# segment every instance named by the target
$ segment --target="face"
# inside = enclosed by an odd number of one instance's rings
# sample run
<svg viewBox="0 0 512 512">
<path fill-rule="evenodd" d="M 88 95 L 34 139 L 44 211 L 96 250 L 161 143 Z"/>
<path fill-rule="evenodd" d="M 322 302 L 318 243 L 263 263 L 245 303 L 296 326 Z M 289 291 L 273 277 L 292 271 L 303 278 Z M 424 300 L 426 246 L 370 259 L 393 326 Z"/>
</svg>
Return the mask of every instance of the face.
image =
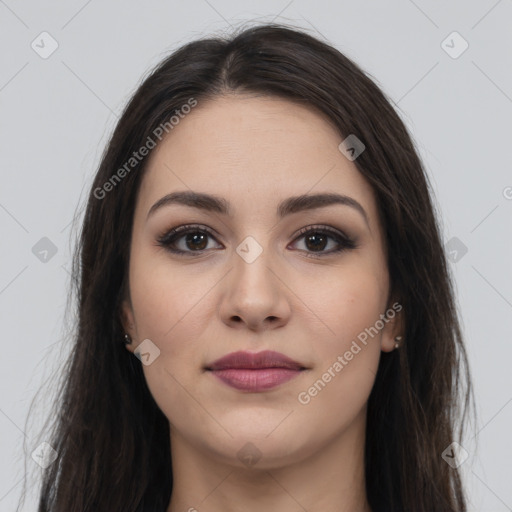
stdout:
<svg viewBox="0 0 512 512">
<path fill-rule="evenodd" d="M 389 298 L 390 287 L 384 237 L 372 188 L 338 148 L 343 138 L 323 116 L 303 106 L 277 98 L 232 95 L 200 103 L 153 150 L 137 197 L 129 269 L 129 299 L 123 303 L 125 329 L 135 342 L 126 348 L 132 352 L 143 340 L 143 371 L 152 395 L 171 424 L 171 445 L 181 443 L 235 465 L 244 465 L 244 450 L 258 454 L 260 467 L 274 467 L 303 460 L 354 428 L 364 429 L 366 407 L 382 351 L 391 351 L 399 331 L 399 305 Z M 221 201 L 195 200 L 191 206 L 178 201 L 156 202 L 177 191 L 212 195 Z M 338 193 L 343 202 L 288 201 L 290 197 Z M 241 350 L 247 357 L 214 366 L 221 357 Z M 284 363 L 276 354 L 260 359 L 253 355 L 271 350 L 287 357 L 297 364 Z M 189 227 L 171 235 L 169 230 L 183 226 Z"/>
</svg>

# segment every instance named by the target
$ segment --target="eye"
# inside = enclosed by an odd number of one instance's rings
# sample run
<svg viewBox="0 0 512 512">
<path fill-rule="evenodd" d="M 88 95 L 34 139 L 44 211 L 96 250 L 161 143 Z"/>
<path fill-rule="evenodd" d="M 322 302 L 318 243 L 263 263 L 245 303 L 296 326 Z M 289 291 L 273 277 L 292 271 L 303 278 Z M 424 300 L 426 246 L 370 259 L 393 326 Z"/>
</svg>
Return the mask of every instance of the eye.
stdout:
<svg viewBox="0 0 512 512">
<path fill-rule="evenodd" d="M 299 233 L 301 235 L 294 240 L 304 239 L 304 243 L 307 257 L 318 258 L 343 251 L 356 248 L 356 244 L 354 240 L 341 232 L 327 226 L 310 226 L 301 229 Z M 334 249 L 327 251 L 323 250 L 329 245 L 329 239 L 334 242 Z"/>
<path fill-rule="evenodd" d="M 195 225 L 183 225 L 172 229 L 157 239 L 158 244 L 170 252 L 176 254 L 182 255 L 189 252 L 200 252 L 206 250 L 208 247 L 208 237 L 214 238 L 212 233 L 207 228 Z M 182 241 L 181 249 L 176 247 L 176 243 Z"/>
<path fill-rule="evenodd" d="M 303 249 L 308 257 L 317 258 L 346 250 L 356 248 L 356 242 L 338 230 L 325 226 L 310 226 L 301 229 L 298 237 L 293 241 L 304 239 L 305 250 Z M 157 239 L 157 243 L 173 254 L 184 255 L 192 253 L 200 253 L 212 247 L 208 247 L 208 238 L 216 239 L 213 234 L 207 227 L 195 225 L 183 225 L 174 228 L 164 234 Z M 329 245 L 329 241 L 334 242 L 334 248 L 328 251 L 324 249 Z"/>
</svg>

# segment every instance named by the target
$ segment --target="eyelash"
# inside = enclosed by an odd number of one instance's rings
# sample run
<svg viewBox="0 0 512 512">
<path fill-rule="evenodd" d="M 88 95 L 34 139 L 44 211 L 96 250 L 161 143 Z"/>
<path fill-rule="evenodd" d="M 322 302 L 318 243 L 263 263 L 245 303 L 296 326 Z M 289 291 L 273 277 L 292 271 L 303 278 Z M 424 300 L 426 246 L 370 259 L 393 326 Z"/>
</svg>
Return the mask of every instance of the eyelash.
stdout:
<svg viewBox="0 0 512 512">
<path fill-rule="evenodd" d="M 321 251 L 317 253 L 309 251 L 305 255 L 312 258 L 319 258 L 352 249 L 357 247 L 355 240 L 336 230 L 327 226 L 308 226 L 300 230 L 294 242 L 301 238 L 311 233 L 327 235 L 338 243 L 338 248 L 327 251 Z M 205 233 L 215 239 L 214 235 L 208 228 L 197 225 L 184 225 L 173 228 L 165 233 L 157 239 L 157 244 L 172 253 L 180 256 L 184 256 L 191 253 L 197 253 L 202 254 L 206 249 L 194 251 L 185 251 L 173 248 L 172 245 L 184 235 L 192 233 Z"/>
</svg>

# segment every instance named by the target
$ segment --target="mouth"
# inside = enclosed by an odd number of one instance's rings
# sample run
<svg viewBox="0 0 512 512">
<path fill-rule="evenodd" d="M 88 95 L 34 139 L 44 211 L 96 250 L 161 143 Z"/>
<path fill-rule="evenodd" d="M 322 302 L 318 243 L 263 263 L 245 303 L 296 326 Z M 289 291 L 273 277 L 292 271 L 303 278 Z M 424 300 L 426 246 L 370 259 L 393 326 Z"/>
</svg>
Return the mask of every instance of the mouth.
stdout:
<svg viewBox="0 0 512 512">
<path fill-rule="evenodd" d="M 206 366 L 205 370 L 211 373 L 222 382 L 238 390 L 252 392 L 260 392 L 272 389 L 290 380 L 299 375 L 308 368 L 280 353 L 272 351 L 266 351 L 254 353 L 239 351 L 227 355 Z"/>
</svg>

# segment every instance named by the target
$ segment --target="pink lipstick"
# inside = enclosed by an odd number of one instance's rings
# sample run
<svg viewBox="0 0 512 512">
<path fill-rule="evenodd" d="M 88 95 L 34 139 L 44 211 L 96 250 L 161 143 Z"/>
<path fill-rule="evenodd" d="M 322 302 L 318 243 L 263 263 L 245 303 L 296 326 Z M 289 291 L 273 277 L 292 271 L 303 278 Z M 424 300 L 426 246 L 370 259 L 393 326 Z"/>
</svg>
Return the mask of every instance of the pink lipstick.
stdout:
<svg viewBox="0 0 512 512">
<path fill-rule="evenodd" d="M 306 368 L 299 363 L 280 353 L 273 351 L 264 351 L 257 353 L 239 351 L 227 355 L 210 364 L 206 369 L 226 384 L 238 390 L 253 392 L 259 392 L 271 389 L 290 380 L 298 375 Z"/>
</svg>

